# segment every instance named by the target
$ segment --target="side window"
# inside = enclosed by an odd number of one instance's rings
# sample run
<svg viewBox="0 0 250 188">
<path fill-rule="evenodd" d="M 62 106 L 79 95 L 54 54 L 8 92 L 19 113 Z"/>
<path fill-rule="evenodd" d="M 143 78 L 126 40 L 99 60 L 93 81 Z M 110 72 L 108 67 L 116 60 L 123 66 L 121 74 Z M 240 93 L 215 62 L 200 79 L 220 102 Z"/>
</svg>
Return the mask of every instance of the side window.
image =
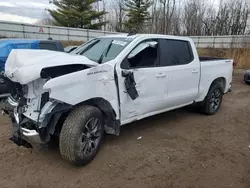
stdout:
<svg viewBox="0 0 250 188">
<path fill-rule="evenodd" d="M 176 40 L 175 40 L 164 39 L 160 40 L 160 65 L 163 66 L 171 66 L 188 64 L 193 61 L 193 53 L 191 49 L 191 47 L 188 41 Z"/>
<path fill-rule="evenodd" d="M 129 54 L 126 59 L 122 62 L 121 67 L 121 68 L 125 69 L 134 68 L 140 68 L 151 67 L 156 66 L 158 54 L 158 42 L 156 41 L 152 41 L 146 41 L 141 43 L 134 48 Z"/>
<path fill-rule="evenodd" d="M 39 45 L 39 49 L 49 50 L 56 51 L 57 51 L 57 47 L 55 43 L 47 43 L 41 42 Z"/>
</svg>

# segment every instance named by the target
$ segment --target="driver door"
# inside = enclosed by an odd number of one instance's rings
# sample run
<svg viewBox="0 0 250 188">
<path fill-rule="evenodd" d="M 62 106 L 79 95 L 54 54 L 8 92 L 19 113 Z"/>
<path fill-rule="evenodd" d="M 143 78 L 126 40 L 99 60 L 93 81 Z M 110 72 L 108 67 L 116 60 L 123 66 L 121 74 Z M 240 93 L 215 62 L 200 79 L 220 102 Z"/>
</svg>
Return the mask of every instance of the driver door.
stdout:
<svg viewBox="0 0 250 188">
<path fill-rule="evenodd" d="M 165 89 L 164 85 L 167 86 L 167 77 L 161 72 L 161 68 L 157 67 L 159 59 L 158 46 L 157 40 L 148 40 L 142 42 L 135 47 L 128 55 L 121 64 L 117 64 L 116 69 L 117 78 L 119 90 L 120 109 L 121 119 L 121 124 L 125 124 L 137 120 L 141 119 L 154 114 L 158 111 L 164 109 L 164 97 Z"/>
</svg>

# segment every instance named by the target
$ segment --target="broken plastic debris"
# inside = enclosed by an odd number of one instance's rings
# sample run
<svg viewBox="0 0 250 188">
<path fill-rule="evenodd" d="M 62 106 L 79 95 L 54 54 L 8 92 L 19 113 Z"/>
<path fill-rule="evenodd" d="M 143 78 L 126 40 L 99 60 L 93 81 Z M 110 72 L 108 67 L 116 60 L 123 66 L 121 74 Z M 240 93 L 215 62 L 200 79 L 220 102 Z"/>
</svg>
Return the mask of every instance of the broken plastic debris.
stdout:
<svg viewBox="0 0 250 188">
<path fill-rule="evenodd" d="M 205 168 L 207 167 L 203 164 L 201 164 L 203 168 Z"/>
<path fill-rule="evenodd" d="M 139 140 L 143 138 L 141 136 L 136 139 Z"/>
</svg>

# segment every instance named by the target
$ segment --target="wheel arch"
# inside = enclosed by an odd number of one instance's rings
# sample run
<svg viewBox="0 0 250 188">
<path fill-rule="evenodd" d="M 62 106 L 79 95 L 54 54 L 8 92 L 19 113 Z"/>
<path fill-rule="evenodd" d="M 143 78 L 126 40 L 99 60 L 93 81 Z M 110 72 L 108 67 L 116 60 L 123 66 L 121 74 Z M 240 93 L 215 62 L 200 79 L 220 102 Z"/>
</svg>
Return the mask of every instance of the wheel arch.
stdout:
<svg viewBox="0 0 250 188">
<path fill-rule="evenodd" d="M 43 131 L 43 139 L 47 143 L 50 139 L 50 135 L 55 135 L 59 136 L 60 133 L 64 122 L 70 113 L 72 111 L 78 107 L 80 106 L 87 105 L 93 106 L 97 108 L 102 112 L 104 118 L 105 126 L 104 126 L 106 134 L 119 135 L 120 131 L 120 121 L 116 119 L 117 114 L 116 113 L 111 104 L 106 100 L 102 98 L 93 98 L 88 100 L 87 100 L 72 106 L 64 103 L 58 103 L 52 111 L 52 113 L 48 114 L 45 119 L 43 123 L 45 125 L 42 127 L 47 128 Z"/>
<path fill-rule="evenodd" d="M 226 83 L 226 79 L 222 77 L 220 77 L 216 79 L 211 83 L 206 95 L 206 96 L 203 101 L 202 100 L 199 104 L 198 102 L 201 112 L 207 115 L 213 115 L 219 110 L 222 100 L 223 95 L 225 91 Z M 222 92 L 221 90 L 220 101 L 218 103 L 218 107 L 215 108 L 217 109 L 212 109 L 211 111 L 210 105 L 212 92 L 214 92 L 215 87 L 217 89 L 221 88 Z"/>
<path fill-rule="evenodd" d="M 212 80 L 209 80 L 205 81 L 202 85 L 198 86 L 200 87 L 198 96 L 197 97 L 195 101 L 196 102 L 202 102 L 206 97 L 209 91 L 214 84 L 219 82 L 220 84 L 221 82 L 223 93 L 227 92 L 226 91 L 226 87 L 227 85 L 226 78 L 224 77 L 218 77 Z"/>
<path fill-rule="evenodd" d="M 224 77 L 221 77 L 214 79 L 212 83 L 211 83 L 208 92 L 212 86 L 217 83 L 220 83 L 222 87 L 223 91 L 223 93 L 225 93 L 226 87 L 226 78 Z"/>
<path fill-rule="evenodd" d="M 96 107 L 102 112 L 104 118 L 105 124 L 105 131 L 107 134 L 118 135 L 119 135 L 120 131 L 120 121 L 116 119 L 117 115 L 115 111 L 109 101 L 108 101 L 103 98 L 94 98 L 87 100 L 76 105 L 75 106 L 74 108 L 80 106 L 84 105 L 88 105 Z"/>
</svg>

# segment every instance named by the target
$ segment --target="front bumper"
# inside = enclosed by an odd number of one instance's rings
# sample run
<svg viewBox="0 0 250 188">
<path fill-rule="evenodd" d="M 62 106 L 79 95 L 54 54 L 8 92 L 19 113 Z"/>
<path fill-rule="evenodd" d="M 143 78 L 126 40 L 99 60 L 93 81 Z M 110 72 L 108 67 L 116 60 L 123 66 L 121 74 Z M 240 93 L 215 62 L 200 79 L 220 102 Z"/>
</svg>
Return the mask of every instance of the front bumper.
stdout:
<svg viewBox="0 0 250 188">
<path fill-rule="evenodd" d="M 39 133 L 35 130 L 31 130 L 24 128 L 23 129 L 20 125 L 20 135 L 21 135 L 20 137 L 26 141 L 33 144 L 42 144 L 42 142 L 40 138 Z"/>
<path fill-rule="evenodd" d="M 24 140 L 31 144 L 42 144 L 42 142 L 40 138 L 39 134 L 36 130 L 32 130 L 25 128 L 20 125 L 20 119 L 18 113 L 16 111 L 16 107 L 13 113 L 12 121 L 13 125 L 13 135 L 16 137 Z"/>
<path fill-rule="evenodd" d="M 32 130 L 22 127 L 21 123 L 21 119 L 20 116 L 17 111 L 18 102 L 13 99 L 12 97 L 8 97 L 8 102 L 12 107 L 12 109 L 9 114 L 12 122 L 13 132 L 13 136 L 9 139 L 11 140 L 16 144 L 19 146 L 21 145 L 26 147 L 29 148 L 33 146 L 35 144 L 42 144 L 39 133 L 35 130 Z"/>
<path fill-rule="evenodd" d="M 17 144 L 19 144 L 15 141 L 20 139 L 32 145 L 40 144 L 45 145 L 50 141 L 51 135 L 54 134 L 57 123 L 63 112 L 67 112 L 71 107 L 71 105 L 64 104 L 60 104 L 55 101 L 48 101 L 43 107 L 40 111 L 32 111 L 35 110 L 31 108 L 27 110 L 26 106 L 21 105 L 22 103 L 22 99 L 18 102 L 9 96 L 8 101 L 11 105 L 13 109 L 8 113 L 11 119 L 13 127 L 13 133 L 14 139 L 11 139 Z M 33 116 L 29 115 L 33 113 Z"/>
</svg>

